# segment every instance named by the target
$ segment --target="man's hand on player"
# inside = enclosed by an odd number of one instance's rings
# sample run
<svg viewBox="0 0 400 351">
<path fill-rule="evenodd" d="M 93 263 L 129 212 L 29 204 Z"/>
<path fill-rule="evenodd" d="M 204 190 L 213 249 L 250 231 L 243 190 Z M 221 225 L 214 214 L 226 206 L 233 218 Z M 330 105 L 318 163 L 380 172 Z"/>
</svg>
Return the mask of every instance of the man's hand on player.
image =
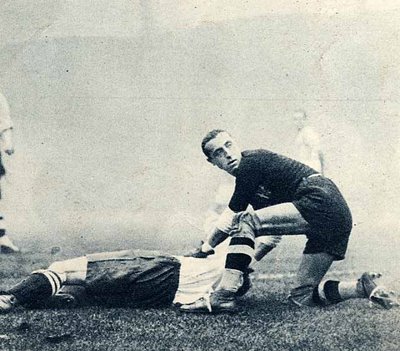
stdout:
<svg viewBox="0 0 400 351">
<path fill-rule="evenodd" d="M 214 250 L 209 244 L 202 242 L 200 246 L 199 247 L 194 249 L 188 253 L 184 255 L 185 257 L 202 258 L 206 258 L 210 255 L 214 254 L 215 252 Z"/>
</svg>

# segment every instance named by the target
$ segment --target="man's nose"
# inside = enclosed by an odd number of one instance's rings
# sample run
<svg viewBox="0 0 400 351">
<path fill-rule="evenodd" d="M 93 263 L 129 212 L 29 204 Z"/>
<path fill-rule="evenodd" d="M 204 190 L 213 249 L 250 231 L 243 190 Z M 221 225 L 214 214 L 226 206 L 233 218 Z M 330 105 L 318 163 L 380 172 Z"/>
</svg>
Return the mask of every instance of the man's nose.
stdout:
<svg viewBox="0 0 400 351">
<path fill-rule="evenodd" d="M 225 148 L 224 149 L 225 155 L 227 158 L 231 158 L 231 153 L 229 149 Z"/>
</svg>

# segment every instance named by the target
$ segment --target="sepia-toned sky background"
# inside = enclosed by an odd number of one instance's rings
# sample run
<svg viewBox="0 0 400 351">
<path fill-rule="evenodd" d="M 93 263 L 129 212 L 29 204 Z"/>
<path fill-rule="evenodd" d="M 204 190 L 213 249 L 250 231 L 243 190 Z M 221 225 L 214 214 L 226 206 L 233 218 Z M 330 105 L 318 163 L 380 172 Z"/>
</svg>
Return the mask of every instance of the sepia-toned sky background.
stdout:
<svg viewBox="0 0 400 351">
<path fill-rule="evenodd" d="M 327 173 L 341 188 L 353 211 L 357 234 L 375 235 L 383 228 L 395 231 L 399 229 L 400 165 L 400 5 L 395 1 L 270 1 L 268 5 L 258 1 L 172 1 L 109 1 L 7 0 L 0 3 L 0 89 L 9 101 L 15 126 L 16 155 L 5 161 L 10 174 L 4 186 L 5 198 L 3 203 L 10 227 L 17 237 L 25 235 L 70 235 L 73 240 L 84 231 L 97 235 L 120 233 L 132 236 L 143 230 L 155 230 L 163 241 L 178 242 L 201 237 L 204 214 L 223 175 L 204 160 L 200 147 L 201 139 L 209 129 L 227 128 L 245 148 L 265 148 L 291 156 L 295 155 L 293 111 L 300 108 L 308 112 L 311 124 L 320 132 L 327 164 Z"/>
</svg>

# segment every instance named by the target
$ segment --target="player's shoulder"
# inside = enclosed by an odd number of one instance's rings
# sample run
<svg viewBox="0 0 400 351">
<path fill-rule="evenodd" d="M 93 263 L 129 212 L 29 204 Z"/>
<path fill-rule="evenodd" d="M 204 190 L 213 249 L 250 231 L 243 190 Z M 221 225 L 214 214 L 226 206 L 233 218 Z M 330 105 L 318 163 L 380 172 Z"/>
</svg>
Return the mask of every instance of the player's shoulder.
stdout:
<svg viewBox="0 0 400 351">
<path fill-rule="evenodd" d="M 260 157 L 264 157 L 272 155 L 274 153 L 268 150 L 260 148 L 261 149 L 246 150 L 242 152 L 242 156 L 245 158 L 251 159 Z"/>
<path fill-rule="evenodd" d="M 273 162 L 277 159 L 283 157 L 282 155 L 266 149 L 257 149 L 253 150 L 248 150 L 242 153 L 244 162 L 240 162 L 242 163 L 248 167 L 255 167 L 258 165 L 265 165 L 266 163 Z"/>
</svg>

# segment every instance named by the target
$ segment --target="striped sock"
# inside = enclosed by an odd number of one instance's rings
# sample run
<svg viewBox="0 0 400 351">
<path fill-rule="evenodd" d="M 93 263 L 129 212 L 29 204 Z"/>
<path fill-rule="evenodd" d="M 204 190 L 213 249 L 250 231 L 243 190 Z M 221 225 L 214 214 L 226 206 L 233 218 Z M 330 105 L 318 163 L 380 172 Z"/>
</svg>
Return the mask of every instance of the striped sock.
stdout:
<svg viewBox="0 0 400 351">
<path fill-rule="evenodd" d="M 0 237 L 4 236 L 6 233 L 6 231 L 4 222 L 4 218 L 1 214 L 0 216 Z"/>
<path fill-rule="evenodd" d="M 55 295 L 61 288 L 62 284 L 64 283 L 65 279 L 62 279 L 62 276 L 55 272 L 50 270 L 46 270 L 42 271 L 35 272 L 32 274 L 43 274 L 48 280 L 51 286 L 51 295 Z"/>
<path fill-rule="evenodd" d="M 28 277 L 19 283 L 8 291 L 15 296 L 17 300 L 20 304 L 31 303 L 37 301 L 45 300 L 58 292 L 64 282 L 61 276 L 55 272 L 48 270 L 43 270 L 34 272 Z"/>
<path fill-rule="evenodd" d="M 237 235 L 232 237 L 228 248 L 228 252 L 225 263 L 225 269 L 220 283 L 217 289 L 228 290 L 236 293 L 243 283 L 243 274 L 248 271 L 248 267 L 254 255 L 254 239 L 249 236 L 241 236 Z"/>
<path fill-rule="evenodd" d="M 228 252 L 225 265 L 225 268 L 230 269 L 234 269 L 239 271 L 246 272 L 249 265 L 254 255 L 254 248 L 255 246 L 254 239 L 250 237 L 236 236 L 231 239 L 228 249 Z"/>
<path fill-rule="evenodd" d="M 339 288 L 339 281 L 328 280 L 321 283 L 316 287 L 314 288 L 313 295 L 313 300 L 316 304 L 320 305 L 324 305 L 335 304 L 343 301 L 344 300 L 340 293 Z"/>
</svg>

